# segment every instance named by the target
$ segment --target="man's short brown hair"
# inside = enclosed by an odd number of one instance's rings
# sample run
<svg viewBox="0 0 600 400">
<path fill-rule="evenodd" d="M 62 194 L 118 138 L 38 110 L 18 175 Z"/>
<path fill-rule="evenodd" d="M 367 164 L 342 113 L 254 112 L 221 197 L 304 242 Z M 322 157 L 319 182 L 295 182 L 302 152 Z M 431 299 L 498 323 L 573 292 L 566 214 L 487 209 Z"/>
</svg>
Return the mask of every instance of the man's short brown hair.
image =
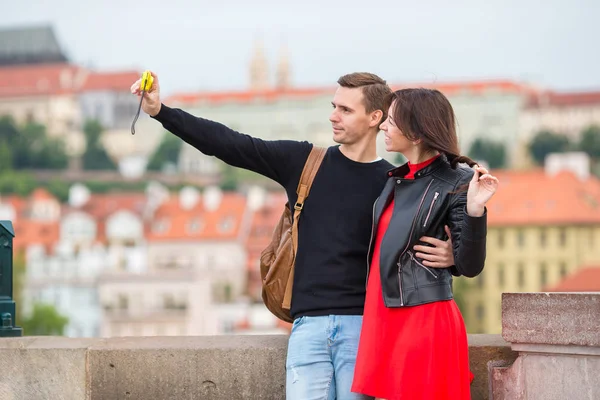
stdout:
<svg viewBox="0 0 600 400">
<path fill-rule="evenodd" d="M 387 118 L 387 110 L 385 106 L 386 98 L 393 92 L 387 84 L 385 80 L 374 74 L 365 72 L 356 72 L 350 74 L 344 75 L 339 78 L 337 82 L 341 87 L 350 88 L 361 88 L 364 99 L 364 104 L 367 114 L 380 109 L 383 113 L 382 122 Z"/>
</svg>

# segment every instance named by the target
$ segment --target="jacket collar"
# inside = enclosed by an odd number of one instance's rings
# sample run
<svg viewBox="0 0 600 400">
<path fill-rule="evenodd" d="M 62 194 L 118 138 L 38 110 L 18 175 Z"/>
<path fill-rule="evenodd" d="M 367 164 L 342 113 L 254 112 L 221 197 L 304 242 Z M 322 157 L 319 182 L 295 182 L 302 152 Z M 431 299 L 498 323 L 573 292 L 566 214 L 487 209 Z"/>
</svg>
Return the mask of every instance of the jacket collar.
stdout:
<svg viewBox="0 0 600 400">
<path fill-rule="evenodd" d="M 445 164 L 449 164 L 449 163 L 445 154 L 441 154 L 432 163 L 418 171 L 415 175 L 415 179 L 420 177 L 429 175 Z M 404 164 L 391 170 L 387 171 L 388 177 L 404 177 L 409 171 L 409 167 L 407 162 Z"/>
</svg>

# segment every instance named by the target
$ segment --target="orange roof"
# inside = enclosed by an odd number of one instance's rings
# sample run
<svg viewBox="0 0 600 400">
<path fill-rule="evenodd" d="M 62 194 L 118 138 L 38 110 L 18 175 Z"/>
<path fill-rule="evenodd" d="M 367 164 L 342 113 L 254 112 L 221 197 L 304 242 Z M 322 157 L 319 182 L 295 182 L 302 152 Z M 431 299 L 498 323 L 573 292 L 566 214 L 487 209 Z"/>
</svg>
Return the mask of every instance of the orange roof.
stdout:
<svg viewBox="0 0 600 400">
<path fill-rule="evenodd" d="M 284 98 L 313 97 L 317 95 L 330 94 L 332 96 L 336 89 L 335 85 L 330 87 L 302 88 L 274 89 L 258 91 L 248 90 L 243 91 L 213 92 L 183 93 L 172 95 L 165 100 L 165 103 L 188 104 L 193 104 L 202 102 L 215 103 L 238 102 L 243 103 L 257 100 L 274 101 Z M 435 83 L 423 83 L 391 84 L 393 90 L 411 87 L 419 87 L 436 88 L 444 93 L 448 95 L 456 94 L 465 91 L 473 93 L 482 93 L 489 90 L 496 90 L 506 93 L 523 93 L 531 91 L 532 89 L 524 85 L 510 81 L 498 80 L 491 80 L 487 81 L 457 82 Z"/>
<path fill-rule="evenodd" d="M 243 103 L 257 100 L 274 101 L 284 98 L 313 97 L 320 94 L 324 94 L 333 93 L 335 89 L 327 88 L 291 88 L 287 89 L 279 89 L 256 91 L 249 90 L 243 91 L 213 92 L 187 93 L 176 94 L 165 99 L 165 103 L 192 104 L 202 102 L 215 103 L 238 102 Z"/>
<path fill-rule="evenodd" d="M 488 91 L 498 91 L 504 93 L 525 93 L 534 91 L 531 87 L 513 81 L 501 80 L 486 80 L 484 81 L 445 82 L 427 83 L 417 83 L 395 84 L 390 85 L 393 90 L 397 90 L 405 88 L 412 88 L 421 87 L 425 88 L 436 89 L 447 95 L 459 94 L 462 92 L 467 92 L 471 94 L 482 94 Z"/>
<path fill-rule="evenodd" d="M 557 92 L 547 91 L 536 94 L 530 97 L 526 106 L 526 108 L 534 109 L 532 108 L 557 107 L 581 106 L 588 105 L 600 105 L 600 91 L 580 92 L 565 92 L 559 93 Z"/>
<path fill-rule="evenodd" d="M 0 67 L 0 97 L 39 96 L 67 94 L 74 93 L 77 89 L 75 78 L 82 68 L 69 64 L 66 63 L 62 64 L 51 64 Z"/>
<path fill-rule="evenodd" d="M 111 90 L 120 91 L 129 91 L 131 84 L 142 74 L 132 71 L 104 73 L 91 71 L 78 66 L 66 63 L 58 63 L 56 64 L 41 64 L 0 67 L 0 98 L 5 98 L 25 96 L 41 96 L 73 94 L 89 91 Z"/>
<path fill-rule="evenodd" d="M 141 74 L 135 71 L 127 71 L 123 72 L 97 73 L 90 73 L 84 83 L 81 89 L 83 92 L 90 91 L 101 91 L 105 90 L 118 91 L 128 91 L 131 86 L 136 80 L 140 78 Z"/>
<path fill-rule="evenodd" d="M 203 197 L 199 199 L 196 205 L 189 209 L 181 208 L 179 196 L 173 196 L 160 206 L 155 212 L 152 223 L 146 228 L 146 237 L 148 241 L 198 240 L 236 240 L 239 234 L 246 205 L 246 198 L 242 194 L 234 193 L 223 193 L 219 205 L 216 210 L 206 210 Z"/>
<path fill-rule="evenodd" d="M 64 216 L 72 212 L 83 212 L 89 214 L 92 219 L 97 223 L 97 232 L 96 243 L 106 243 L 106 219 L 111 215 L 119 211 L 129 211 L 141 217 L 146 203 L 146 197 L 144 193 L 135 192 L 131 193 L 116 192 L 118 193 L 91 194 L 89 201 L 79 208 L 75 208 L 65 204 L 62 214 Z"/>
<path fill-rule="evenodd" d="M 595 224 L 600 223 L 600 182 L 597 178 L 591 177 L 586 181 L 582 181 L 570 172 L 561 172 L 551 178 L 541 170 L 525 171 L 514 171 L 503 170 L 491 172 L 501 181 L 497 192 L 488 204 L 488 226 L 534 225 Z"/>
<path fill-rule="evenodd" d="M 30 199 L 34 201 L 39 200 L 57 200 L 49 191 L 43 188 L 38 188 L 34 190 L 30 196 Z"/>
<path fill-rule="evenodd" d="M 96 220 L 103 220 L 117 211 L 124 210 L 130 211 L 140 216 L 144 209 L 146 201 L 146 194 L 139 192 L 118 192 L 114 193 L 92 194 L 87 202 L 81 208 L 73 208 L 69 206 L 65 206 L 63 214 L 73 211 L 82 211 L 89 214 Z"/>
<path fill-rule="evenodd" d="M 600 266 L 596 266 L 592 267 L 586 267 L 582 268 L 565 278 L 556 285 L 552 287 L 543 290 L 547 292 L 600 292 Z"/>
<path fill-rule="evenodd" d="M 25 251 L 28 246 L 38 244 L 43 245 L 47 252 L 51 252 L 54 245 L 58 242 L 59 236 L 59 221 L 51 222 L 45 222 L 37 221 L 21 218 L 17 222 L 13 222 L 15 232 L 14 245 L 15 252 Z"/>
<path fill-rule="evenodd" d="M 266 247 L 270 243 L 274 229 L 279 221 L 284 206 L 287 201 L 287 194 L 283 191 L 269 192 L 264 206 L 253 213 L 250 228 L 250 232 L 246 241 L 246 247 L 248 255 L 247 260 L 247 269 L 255 271 L 261 253 Z"/>
</svg>

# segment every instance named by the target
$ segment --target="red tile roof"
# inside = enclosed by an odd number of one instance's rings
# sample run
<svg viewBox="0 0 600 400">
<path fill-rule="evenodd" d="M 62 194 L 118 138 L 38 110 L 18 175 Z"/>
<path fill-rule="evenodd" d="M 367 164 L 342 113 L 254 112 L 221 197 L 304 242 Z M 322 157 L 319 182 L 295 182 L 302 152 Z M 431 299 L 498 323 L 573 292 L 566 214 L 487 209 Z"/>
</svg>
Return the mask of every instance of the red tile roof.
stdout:
<svg viewBox="0 0 600 400">
<path fill-rule="evenodd" d="M 427 83 L 427 82 L 418 83 L 392 84 L 390 85 L 393 90 L 398 90 L 404 88 L 413 88 L 420 87 L 433 89 L 437 89 L 446 95 L 449 96 L 465 92 L 471 94 L 483 94 L 487 92 L 515 93 L 520 94 L 530 93 L 534 91 L 532 87 L 512 81 L 502 80 L 485 80 L 483 81 L 446 82 Z"/>
<path fill-rule="evenodd" d="M 42 200 L 57 200 L 50 192 L 43 188 L 38 188 L 34 190 L 30 196 L 31 201 Z"/>
<path fill-rule="evenodd" d="M 245 103 L 258 100 L 269 101 L 275 101 L 284 98 L 288 98 L 313 97 L 322 94 L 326 94 L 333 93 L 335 89 L 327 88 L 292 88 L 290 89 L 279 89 L 256 91 L 247 90 L 243 91 L 202 92 L 198 93 L 183 93 L 173 95 L 165 99 L 165 103 L 176 104 L 192 104 L 204 102 L 213 103 L 219 103 L 234 102 Z"/>
<path fill-rule="evenodd" d="M 25 218 L 20 218 L 15 223 L 13 220 L 13 226 L 15 231 L 14 246 L 15 252 L 20 252 L 25 251 L 28 246 L 33 245 L 42 245 L 47 252 L 51 252 L 53 247 L 59 240 L 60 221 L 48 222 L 44 222 L 32 220 Z"/>
<path fill-rule="evenodd" d="M 564 224 L 600 224 L 600 182 L 597 178 L 591 177 L 583 182 L 570 172 L 561 172 L 551 178 L 541 170 L 525 171 L 510 171 L 491 171 L 499 179 L 500 185 L 497 192 L 488 204 L 488 226 L 494 226 Z"/>
<path fill-rule="evenodd" d="M 546 91 L 530 96 L 525 107 L 531 109 L 549 107 L 566 107 L 591 105 L 600 106 L 600 91 L 578 92 L 558 92 Z"/>
<path fill-rule="evenodd" d="M 287 201 L 287 197 L 286 193 L 282 191 L 268 193 L 265 205 L 253 213 L 250 229 L 250 233 L 247 238 L 246 243 L 246 247 L 248 255 L 247 262 L 247 269 L 250 271 L 256 271 L 258 267 L 261 253 L 266 247 L 270 243 L 274 229 L 279 221 L 285 205 Z"/>
<path fill-rule="evenodd" d="M 543 290 L 547 292 L 600 292 L 600 266 L 592 266 L 588 267 L 585 267 L 578 270 L 565 278 L 556 285 Z"/>
<path fill-rule="evenodd" d="M 246 205 L 246 199 L 244 195 L 236 193 L 224 193 L 216 210 L 207 210 L 202 196 L 195 206 L 189 209 L 181 208 L 179 196 L 173 196 L 157 209 L 154 215 L 153 220 L 146 230 L 146 237 L 148 241 L 204 240 L 236 240 L 239 236 Z M 160 225 L 164 225 L 162 229 L 157 229 Z M 192 228 L 195 224 L 196 229 Z"/>
<path fill-rule="evenodd" d="M 128 211 L 142 218 L 143 213 L 146 201 L 146 197 L 144 193 L 133 192 L 133 193 L 122 192 L 116 193 L 92 194 L 87 202 L 79 208 L 75 208 L 68 205 L 64 205 L 62 213 L 63 217 L 73 212 L 83 212 L 89 215 L 97 223 L 97 232 L 96 243 L 101 243 L 105 244 L 107 242 L 106 233 L 106 219 L 118 211 Z"/>
<path fill-rule="evenodd" d="M 89 214 L 96 220 L 103 220 L 118 211 L 123 210 L 130 211 L 138 215 L 142 215 L 146 201 L 146 194 L 139 192 L 119 192 L 115 193 L 92 194 L 87 202 L 79 208 L 75 208 L 65 205 L 63 215 L 72 211 L 82 211 Z"/>
<path fill-rule="evenodd" d="M 83 70 L 79 67 L 69 64 L 45 64 L 41 65 L 16 66 L 0 67 L 0 97 L 41 96 L 67 94 L 71 94 L 75 92 L 79 86 L 77 83 L 77 77 L 81 78 Z"/>
<path fill-rule="evenodd" d="M 108 72 L 104 73 L 96 72 L 90 73 L 87 78 L 81 89 L 82 92 L 95 91 L 128 91 L 131 86 L 136 80 L 140 78 L 141 74 L 136 71 L 125 71 L 123 72 Z"/>
<path fill-rule="evenodd" d="M 286 98 L 313 97 L 317 95 L 333 95 L 336 89 L 335 86 L 328 87 L 303 88 L 274 89 L 258 91 L 248 90 L 243 91 L 213 92 L 181 93 L 173 95 L 165 99 L 165 103 L 185 105 L 204 102 L 217 104 L 218 103 L 234 102 L 243 103 L 260 100 L 265 101 L 274 101 Z M 478 94 L 493 90 L 505 93 L 525 93 L 533 90 L 529 87 L 512 81 L 496 80 L 498 81 L 491 80 L 487 81 L 424 83 L 390 84 L 393 90 L 411 87 L 419 87 L 436 88 L 447 95 L 451 95 L 460 93 L 464 91 Z"/>
<path fill-rule="evenodd" d="M 114 72 L 95 72 L 75 65 L 64 63 L 56 64 L 42 64 L 22 66 L 14 66 L 0 67 L 0 98 L 9 98 L 25 96 L 44 96 L 76 94 L 91 91 L 111 90 L 128 92 L 131 85 L 142 74 L 134 71 Z"/>
</svg>

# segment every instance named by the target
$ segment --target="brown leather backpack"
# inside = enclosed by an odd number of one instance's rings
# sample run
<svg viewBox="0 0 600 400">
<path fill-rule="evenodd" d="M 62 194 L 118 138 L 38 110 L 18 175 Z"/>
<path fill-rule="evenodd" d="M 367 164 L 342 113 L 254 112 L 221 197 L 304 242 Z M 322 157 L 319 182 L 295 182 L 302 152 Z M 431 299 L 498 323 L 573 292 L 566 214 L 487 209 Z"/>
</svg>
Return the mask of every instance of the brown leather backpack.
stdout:
<svg viewBox="0 0 600 400">
<path fill-rule="evenodd" d="M 294 272 L 295 259 L 298 243 L 298 221 L 304 202 L 308 196 L 314 178 L 326 153 L 327 149 L 313 146 L 303 169 L 297 189 L 298 198 L 294 208 L 293 219 L 288 202 L 273 233 L 271 243 L 262 251 L 260 261 L 260 269 L 262 281 L 262 297 L 266 306 L 275 316 L 284 321 L 289 322 L 293 321 L 290 314 Z"/>
</svg>

